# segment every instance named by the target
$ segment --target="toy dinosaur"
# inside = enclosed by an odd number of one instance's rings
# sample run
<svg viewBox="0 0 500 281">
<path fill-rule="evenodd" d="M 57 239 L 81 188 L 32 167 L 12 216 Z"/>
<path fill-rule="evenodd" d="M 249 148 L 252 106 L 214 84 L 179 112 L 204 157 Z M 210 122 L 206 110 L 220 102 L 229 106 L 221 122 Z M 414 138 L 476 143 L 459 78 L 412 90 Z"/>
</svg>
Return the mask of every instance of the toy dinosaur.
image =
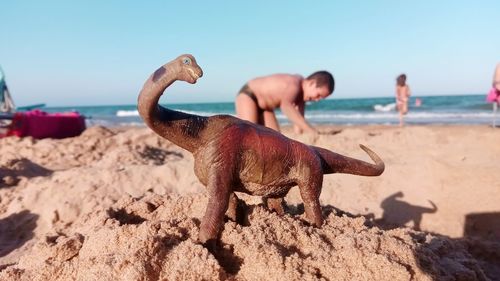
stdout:
<svg viewBox="0 0 500 281">
<path fill-rule="evenodd" d="M 288 138 L 276 131 L 229 115 L 219 115 L 204 117 L 168 109 L 159 105 L 159 100 L 165 89 L 178 79 L 193 84 L 204 74 L 192 55 L 182 55 L 174 60 L 158 68 L 146 81 L 138 97 L 138 111 L 146 124 L 159 135 L 193 154 L 194 160 L 194 171 L 200 182 L 208 188 L 208 204 L 200 226 L 199 241 L 205 245 L 216 242 L 223 225 L 225 212 L 234 220 L 238 199 L 234 192 L 240 192 L 269 198 L 270 207 L 279 210 L 279 199 L 285 196 L 291 188 L 297 185 L 303 200 L 307 220 L 315 226 L 321 226 L 323 222 L 319 199 L 324 174 L 339 173 L 368 176 L 378 176 L 385 170 L 384 162 L 372 151 L 363 145 L 359 145 L 376 164 L 369 163 L 332 152 L 326 149 L 308 145 Z"/>
</svg>

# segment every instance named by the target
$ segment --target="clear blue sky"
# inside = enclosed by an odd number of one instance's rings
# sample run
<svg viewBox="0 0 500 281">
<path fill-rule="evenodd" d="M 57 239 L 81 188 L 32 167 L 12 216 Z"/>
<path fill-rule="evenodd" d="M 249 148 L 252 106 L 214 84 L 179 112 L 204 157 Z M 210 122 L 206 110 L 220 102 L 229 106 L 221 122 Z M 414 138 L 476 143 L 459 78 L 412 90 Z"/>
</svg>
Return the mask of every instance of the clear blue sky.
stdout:
<svg viewBox="0 0 500 281">
<path fill-rule="evenodd" d="M 337 83 L 333 98 L 392 96 L 396 75 L 405 72 L 415 95 L 440 95 L 485 93 L 489 88 L 496 63 L 500 61 L 500 1 L 333 1 L 84 1 L 49 1 L 2 1 L 0 8 L 0 64 L 5 72 L 8 85 L 18 106 L 44 102 L 50 106 L 69 105 L 106 105 L 135 104 L 137 95 L 144 81 L 157 67 L 183 53 L 192 53 L 204 70 L 205 75 L 194 86 L 180 82 L 173 85 L 166 96 L 162 98 L 162 103 L 207 102 L 232 101 L 240 87 L 252 77 L 281 72 L 308 75 L 315 70 L 326 69 L 333 73 Z"/>
</svg>

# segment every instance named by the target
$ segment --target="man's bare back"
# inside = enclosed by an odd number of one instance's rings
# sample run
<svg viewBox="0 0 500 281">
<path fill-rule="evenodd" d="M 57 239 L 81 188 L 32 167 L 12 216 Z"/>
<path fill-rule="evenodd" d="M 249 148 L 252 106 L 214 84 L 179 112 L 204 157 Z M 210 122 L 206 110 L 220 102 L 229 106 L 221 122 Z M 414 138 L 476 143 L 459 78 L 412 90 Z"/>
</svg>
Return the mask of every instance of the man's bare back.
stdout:
<svg viewBox="0 0 500 281">
<path fill-rule="evenodd" d="M 303 96 L 301 83 L 304 78 L 300 75 L 280 74 L 275 74 L 268 76 L 260 77 L 253 79 L 248 82 L 248 86 L 252 89 L 257 97 L 260 108 L 264 110 L 273 110 L 281 106 L 282 99 L 296 103 L 303 103 Z"/>
</svg>

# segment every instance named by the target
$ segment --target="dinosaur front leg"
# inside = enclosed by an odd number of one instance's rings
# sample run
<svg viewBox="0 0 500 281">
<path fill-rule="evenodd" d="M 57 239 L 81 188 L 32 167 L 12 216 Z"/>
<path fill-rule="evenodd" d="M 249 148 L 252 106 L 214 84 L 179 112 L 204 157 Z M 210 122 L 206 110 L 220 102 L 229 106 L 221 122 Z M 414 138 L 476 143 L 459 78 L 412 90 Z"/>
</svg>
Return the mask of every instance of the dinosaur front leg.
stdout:
<svg viewBox="0 0 500 281">
<path fill-rule="evenodd" d="M 323 219 L 319 199 L 321 191 L 323 177 L 322 176 L 311 177 L 307 180 L 303 182 L 298 184 L 301 196 L 303 201 L 307 220 L 312 224 L 319 227 L 323 224 Z"/>
<path fill-rule="evenodd" d="M 231 179 L 226 174 L 227 171 L 223 171 L 223 169 L 217 170 L 214 169 L 210 172 L 207 185 L 208 195 L 209 199 L 205 213 L 201 223 L 199 235 L 199 241 L 208 247 L 213 249 L 216 243 L 219 234 L 222 228 L 224 221 L 224 215 L 228 207 L 230 194 L 232 193 L 230 189 L 231 185 Z"/>
</svg>

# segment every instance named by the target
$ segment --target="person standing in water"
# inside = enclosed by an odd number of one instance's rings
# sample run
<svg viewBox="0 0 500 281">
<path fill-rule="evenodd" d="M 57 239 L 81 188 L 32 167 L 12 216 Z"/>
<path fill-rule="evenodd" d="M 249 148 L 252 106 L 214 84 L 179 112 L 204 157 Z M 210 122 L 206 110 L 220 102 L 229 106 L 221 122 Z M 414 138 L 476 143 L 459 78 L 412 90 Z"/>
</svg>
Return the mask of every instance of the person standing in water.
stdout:
<svg viewBox="0 0 500 281">
<path fill-rule="evenodd" d="M 500 63 L 498 63 L 496 67 L 494 75 L 493 80 L 492 86 L 499 92 L 500 92 Z"/>
<path fill-rule="evenodd" d="M 12 113 L 14 112 L 16 108 L 13 101 L 11 97 L 5 81 L 5 76 L 0 66 L 0 113 Z"/>
<path fill-rule="evenodd" d="M 399 125 L 402 127 L 404 124 L 404 115 L 406 115 L 408 111 L 408 101 L 411 94 L 409 86 L 405 83 L 407 78 L 405 74 L 402 74 L 397 77 L 396 82 L 397 82 L 396 87 L 396 103 L 397 109 L 399 113 Z"/>
<path fill-rule="evenodd" d="M 488 94 L 486 98 L 486 101 L 493 104 L 493 121 L 492 126 L 496 128 L 496 115 L 498 108 L 500 104 L 500 63 L 497 64 L 493 77 L 492 86 L 492 87 Z"/>
<path fill-rule="evenodd" d="M 490 102 L 498 104 L 496 105 L 500 104 L 500 63 L 497 64 L 493 77 L 492 86 L 492 87 L 487 97 L 487 101 Z"/>
</svg>

